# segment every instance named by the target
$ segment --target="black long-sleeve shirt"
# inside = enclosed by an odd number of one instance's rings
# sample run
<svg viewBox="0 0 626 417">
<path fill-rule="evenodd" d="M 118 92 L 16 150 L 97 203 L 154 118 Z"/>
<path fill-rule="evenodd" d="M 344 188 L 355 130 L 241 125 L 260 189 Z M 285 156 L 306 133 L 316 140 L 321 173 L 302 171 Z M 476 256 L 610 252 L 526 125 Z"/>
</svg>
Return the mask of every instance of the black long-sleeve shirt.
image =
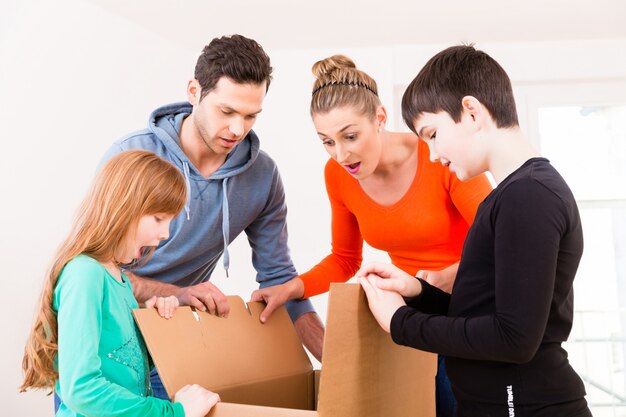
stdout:
<svg viewBox="0 0 626 417">
<path fill-rule="evenodd" d="M 569 364 L 566 351 L 560 347 L 571 331 L 573 316 L 573 281 L 583 250 L 583 238 L 580 217 L 575 200 L 567 184 L 545 158 L 532 158 L 507 177 L 481 204 L 466 239 L 451 297 L 422 281 L 423 293 L 393 314 L 390 333 L 396 343 L 446 355 L 447 372 L 459 405 L 459 416 L 566 416 L 591 415 L 584 400 L 585 392 L 582 381 Z"/>
</svg>

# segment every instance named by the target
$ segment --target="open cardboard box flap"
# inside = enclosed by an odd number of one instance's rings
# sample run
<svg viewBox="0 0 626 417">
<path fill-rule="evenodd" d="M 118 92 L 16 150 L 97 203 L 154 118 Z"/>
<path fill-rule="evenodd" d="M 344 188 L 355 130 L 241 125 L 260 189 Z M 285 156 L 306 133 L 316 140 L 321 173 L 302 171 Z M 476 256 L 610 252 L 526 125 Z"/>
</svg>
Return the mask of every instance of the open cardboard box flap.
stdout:
<svg viewBox="0 0 626 417">
<path fill-rule="evenodd" d="M 133 313 L 169 396 L 186 384 L 197 383 L 220 394 L 222 401 L 210 412 L 209 417 L 271 416 L 308 417 L 360 417 L 417 415 L 426 417 L 435 415 L 434 385 L 436 369 L 436 355 L 396 345 L 378 325 L 369 310 L 364 293 L 358 284 L 332 284 L 329 298 L 322 367 L 317 402 L 312 366 L 285 309 L 276 310 L 266 324 L 260 324 L 259 317 L 264 305 L 256 303 L 245 304 L 240 297 L 229 297 L 230 313 L 226 319 L 195 311 L 187 307 L 179 308 L 173 318 L 167 320 L 160 318 L 154 309 L 137 309 Z"/>
</svg>

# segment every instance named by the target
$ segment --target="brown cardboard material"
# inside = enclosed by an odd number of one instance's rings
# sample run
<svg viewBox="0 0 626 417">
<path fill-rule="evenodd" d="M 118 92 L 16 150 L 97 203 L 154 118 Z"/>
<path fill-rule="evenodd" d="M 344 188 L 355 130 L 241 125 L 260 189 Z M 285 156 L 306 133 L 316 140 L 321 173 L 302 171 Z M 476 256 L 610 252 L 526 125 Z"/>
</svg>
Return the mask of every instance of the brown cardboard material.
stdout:
<svg viewBox="0 0 626 417">
<path fill-rule="evenodd" d="M 277 310 L 266 324 L 260 324 L 259 315 L 263 308 L 262 303 L 250 303 L 247 309 L 240 297 L 229 297 L 231 314 L 225 319 L 194 311 L 187 307 L 179 308 L 171 320 L 160 319 L 155 310 L 141 309 L 133 312 L 169 396 L 186 384 L 197 383 L 220 394 L 222 401 L 210 412 L 209 417 L 336 417 L 390 417 L 412 415 L 430 417 L 435 415 L 434 385 L 436 369 L 436 355 L 394 345 L 389 335 L 380 329 L 368 308 L 366 298 L 360 286 L 353 284 L 332 284 L 329 299 L 322 368 L 319 378 L 319 397 L 315 399 L 315 374 L 285 309 Z"/>
</svg>

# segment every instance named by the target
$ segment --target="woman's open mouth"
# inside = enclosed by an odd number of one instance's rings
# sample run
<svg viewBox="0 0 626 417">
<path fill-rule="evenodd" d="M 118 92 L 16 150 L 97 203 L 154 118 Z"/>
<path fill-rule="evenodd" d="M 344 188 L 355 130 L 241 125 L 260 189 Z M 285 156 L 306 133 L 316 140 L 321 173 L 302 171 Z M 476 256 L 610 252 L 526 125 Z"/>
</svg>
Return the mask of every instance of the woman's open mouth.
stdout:
<svg viewBox="0 0 626 417">
<path fill-rule="evenodd" d="M 356 163 L 344 165 L 350 174 L 355 174 L 359 171 L 361 163 L 360 162 L 356 162 Z"/>
</svg>

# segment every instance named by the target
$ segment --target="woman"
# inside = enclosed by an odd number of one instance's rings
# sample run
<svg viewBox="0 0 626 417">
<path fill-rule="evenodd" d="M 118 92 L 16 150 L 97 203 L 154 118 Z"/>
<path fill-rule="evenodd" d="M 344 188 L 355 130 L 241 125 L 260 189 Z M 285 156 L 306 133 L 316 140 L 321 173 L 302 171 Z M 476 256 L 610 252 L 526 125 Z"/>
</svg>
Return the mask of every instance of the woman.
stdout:
<svg viewBox="0 0 626 417">
<path fill-rule="evenodd" d="M 328 291 L 331 282 L 345 282 L 355 274 L 361 265 L 363 239 L 373 247 L 387 252 L 394 264 L 409 274 L 421 277 L 445 291 L 451 291 L 464 240 L 479 204 L 492 188 L 485 175 L 463 184 L 443 166 L 429 162 L 428 147 L 412 132 L 392 132 L 385 129 L 387 114 L 379 99 L 376 82 L 367 74 L 357 69 L 352 60 L 342 55 L 335 55 L 315 63 L 312 70 L 316 78 L 313 87 L 310 112 L 317 132 L 330 157 L 325 169 L 326 186 L 332 209 L 332 253 L 309 271 L 285 284 L 254 291 L 252 301 L 264 300 L 268 305 L 260 317 L 264 322 L 272 311 L 288 300 L 308 297 Z M 444 370 L 440 367 L 438 375 L 438 416 L 449 416 L 454 414 L 454 401 Z"/>
</svg>

